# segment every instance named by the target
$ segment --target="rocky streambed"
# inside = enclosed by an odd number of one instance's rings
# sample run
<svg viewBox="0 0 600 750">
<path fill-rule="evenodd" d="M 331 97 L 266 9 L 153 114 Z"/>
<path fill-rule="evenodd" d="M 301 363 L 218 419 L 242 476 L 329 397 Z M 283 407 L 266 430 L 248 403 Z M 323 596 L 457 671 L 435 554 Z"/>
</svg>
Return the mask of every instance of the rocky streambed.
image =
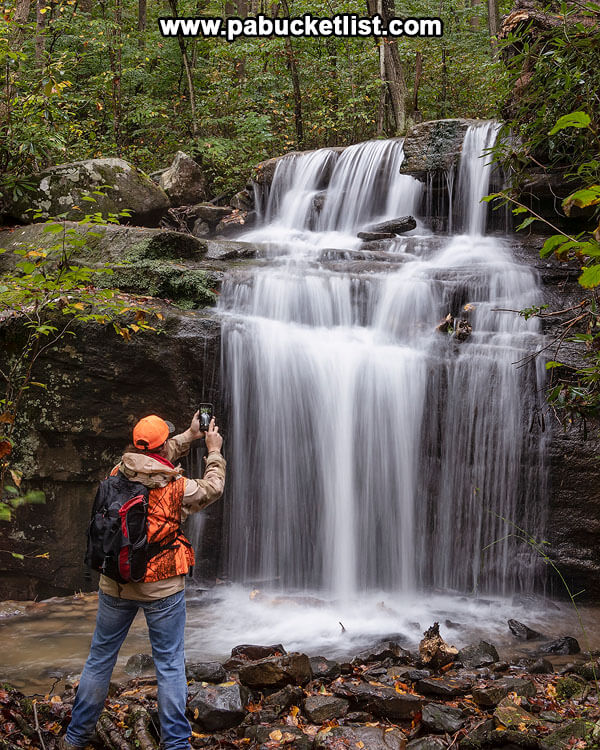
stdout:
<svg viewBox="0 0 600 750">
<path fill-rule="evenodd" d="M 563 639 L 540 646 L 539 654 L 512 664 L 501 660 L 494 645 L 482 640 L 458 650 L 441 639 L 437 622 L 425 632 L 417 650 L 409 651 L 395 640 L 384 640 L 344 661 L 286 651 L 283 645 L 237 645 L 225 662 L 188 663 L 187 672 L 189 687 L 188 715 L 193 728 L 193 747 L 330 749 L 361 748 L 372 750 L 440 750 L 444 748 L 526 748 L 532 750 L 583 750 L 600 747 L 600 712 L 594 680 L 600 665 L 587 654 L 556 671 L 553 662 L 557 653 L 572 653 L 579 649 L 575 639 Z M 129 667 L 139 675 L 124 685 L 112 687 L 92 745 L 98 748 L 155 748 L 158 742 L 157 693 L 151 657 L 139 654 L 129 659 Z M 67 683 L 62 693 L 29 698 L 7 686 L 0 689 L 1 747 L 38 747 L 53 750 L 68 724 L 77 681 Z"/>
</svg>

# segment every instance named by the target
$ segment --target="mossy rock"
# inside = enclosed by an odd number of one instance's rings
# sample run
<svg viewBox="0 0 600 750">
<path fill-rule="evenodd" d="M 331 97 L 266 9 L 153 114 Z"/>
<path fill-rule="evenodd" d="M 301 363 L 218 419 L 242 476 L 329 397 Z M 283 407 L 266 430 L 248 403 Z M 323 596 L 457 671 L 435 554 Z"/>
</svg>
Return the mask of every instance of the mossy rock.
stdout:
<svg viewBox="0 0 600 750">
<path fill-rule="evenodd" d="M 31 189 L 14 201 L 10 196 L 5 196 L 5 213 L 18 221 L 29 223 L 62 215 L 71 220 L 79 221 L 87 214 L 99 213 L 106 218 L 110 214 L 119 214 L 126 209 L 132 215 L 126 220 L 142 226 L 156 226 L 169 207 L 169 200 L 165 192 L 144 173 L 122 159 L 112 158 L 103 158 L 58 165 L 27 177 Z M 88 201 L 86 196 L 93 198 L 95 202 Z M 93 191 L 99 191 L 104 194 L 98 195 Z"/>
<path fill-rule="evenodd" d="M 103 288 L 116 288 L 131 294 L 149 296 L 172 300 L 183 309 L 194 309 L 214 305 L 217 297 L 213 289 L 214 280 L 209 272 L 196 269 L 187 269 L 184 265 L 152 259 L 143 259 L 130 266 L 123 266 L 113 269 L 113 274 L 98 274 L 96 284 Z"/>
<path fill-rule="evenodd" d="M 445 119 L 424 122 L 413 126 L 407 134 L 403 145 L 405 158 L 401 168 L 402 173 L 423 173 L 441 170 L 446 170 L 456 166 L 459 162 L 465 133 L 470 125 L 475 124 L 478 120 L 458 119 Z"/>
</svg>

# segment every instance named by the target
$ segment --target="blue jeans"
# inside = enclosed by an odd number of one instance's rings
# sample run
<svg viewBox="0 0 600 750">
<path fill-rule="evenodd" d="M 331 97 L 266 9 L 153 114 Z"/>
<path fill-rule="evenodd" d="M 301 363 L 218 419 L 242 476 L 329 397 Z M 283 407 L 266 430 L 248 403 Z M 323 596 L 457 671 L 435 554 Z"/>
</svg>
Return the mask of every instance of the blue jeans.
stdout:
<svg viewBox="0 0 600 750">
<path fill-rule="evenodd" d="M 189 750 L 191 729 L 185 714 L 187 695 L 184 655 L 184 630 L 186 615 L 184 591 L 153 601 L 139 601 L 115 598 L 99 591 L 99 603 L 95 630 L 89 655 L 82 674 L 72 712 L 72 718 L 66 734 L 67 741 L 73 745 L 82 747 L 89 741 L 107 697 L 111 675 L 117 659 L 118 653 L 139 607 L 143 609 L 148 627 L 158 685 L 158 709 L 161 728 L 161 737 L 165 750 Z"/>
</svg>

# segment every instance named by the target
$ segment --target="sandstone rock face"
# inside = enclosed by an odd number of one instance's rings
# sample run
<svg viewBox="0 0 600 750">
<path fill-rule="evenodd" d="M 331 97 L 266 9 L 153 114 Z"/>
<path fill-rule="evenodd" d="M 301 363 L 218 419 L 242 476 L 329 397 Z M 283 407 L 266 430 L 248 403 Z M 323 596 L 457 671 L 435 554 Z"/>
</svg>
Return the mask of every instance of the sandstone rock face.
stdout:
<svg viewBox="0 0 600 750">
<path fill-rule="evenodd" d="M 159 185 L 166 193 L 173 207 L 200 203 L 207 199 L 206 181 L 201 167 L 189 156 L 182 151 L 178 151 L 171 166 L 161 175 Z"/>
<path fill-rule="evenodd" d="M 25 223 L 43 220 L 60 215 L 66 214 L 68 219 L 78 221 L 88 214 L 99 212 L 106 216 L 110 213 L 119 213 L 125 209 L 131 211 L 131 217 L 122 221 L 143 226 L 156 226 L 169 207 L 169 201 L 165 192 L 145 174 L 122 159 L 112 158 L 101 158 L 59 165 L 30 176 L 34 189 L 16 201 L 7 200 L 5 208 L 6 214 L 16 220 Z M 93 191 L 107 185 L 104 195 L 94 195 Z M 89 194 L 95 199 L 95 203 L 82 199 Z M 36 213 L 42 214 L 40 218 L 33 218 Z"/>
<path fill-rule="evenodd" d="M 448 169 L 458 164 L 462 150 L 462 145 L 467 128 L 478 121 L 465 119 L 446 119 L 440 120 L 428 121 L 415 125 L 408 131 L 404 143 L 405 158 L 401 168 L 402 173 L 418 175 L 429 172 Z"/>
</svg>

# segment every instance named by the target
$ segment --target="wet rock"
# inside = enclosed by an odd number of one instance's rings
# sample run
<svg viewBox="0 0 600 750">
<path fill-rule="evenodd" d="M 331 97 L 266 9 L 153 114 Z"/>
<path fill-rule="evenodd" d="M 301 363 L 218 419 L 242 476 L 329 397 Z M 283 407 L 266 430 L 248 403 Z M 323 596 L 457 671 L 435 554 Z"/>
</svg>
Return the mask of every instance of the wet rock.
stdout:
<svg viewBox="0 0 600 750">
<path fill-rule="evenodd" d="M 424 177 L 428 171 L 447 170 L 457 166 L 461 155 L 464 137 L 468 126 L 477 121 L 462 119 L 445 119 L 420 123 L 409 129 L 404 142 L 404 150 L 405 156 L 401 169 L 402 173 L 408 173 Z"/>
<path fill-rule="evenodd" d="M 422 700 L 417 696 L 407 693 L 398 693 L 394 687 L 376 686 L 361 682 L 359 683 L 348 683 L 334 686 L 335 693 L 348 698 L 361 709 L 382 717 L 392 719 L 409 719 L 413 717 L 421 710 Z"/>
<path fill-rule="evenodd" d="M 283 645 L 277 644 L 268 646 L 245 644 L 234 647 L 231 652 L 231 658 L 242 658 L 248 660 L 257 660 L 272 656 L 277 656 L 284 655 L 287 653 Z"/>
<path fill-rule="evenodd" d="M 350 723 L 364 723 L 373 721 L 373 715 L 367 712 L 363 711 L 355 711 L 351 712 L 348 712 L 345 717 L 345 722 Z"/>
<path fill-rule="evenodd" d="M 416 220 L 411 216 L 406 216 L 370 225 L 366 227 L 363 233 L 376 234 L 397 235 L 412 230 L 416 228 Z M 372 239 L 386 239 L 383 237 L 378 237 Z"/>
<path fill-rule="evenodd" d="M 466 341 L 470 336 L 472 332 L 472 325 L 465 319 L 459 319 L 455 321 L 455 325 L 453 337 L 460 342 Z"/>
<path fill-rule="evenodd" d="M 422 669 L 413 669 L 405 673 L 406 678 L 414 682 L 415 682 L 429 678 L 432 674 L 430 670 Z"/>
<path fill-rule="evenodd" d="M 117 214 L 126 209 L 131 212 L 131 217 L 123 220 L 143 226 L 156 226 L 169 207 L 169 201 L 165 192 L 144 173 L 122 159 L 112 158 L 102 158 L 70 163 L 51 167 L 39 173 L 26 176 L 32 188 L 19 198 L 4 197 L 4 213 L 22 223 L 38 221 L 65 214 L 68 220 L 79 221 L 87 214 L 99 212 L 106 218 L 111 213 Z M 96 202 L 92 203 L 81 199 L 103 186 L 104 196 L 92 195 Z M 36 213 L 42 214 L 39 218 L 33 218 Z"/>
<path fill-rule="evenodd" d="M 438 703 L 430 703 L 423 708 L 422 715 L 422 721 L 427 730 L 436 732 L 453 734 L 463 727 L 465 720 L 462 710 Z"/>
<path fill-rule="evenodd" d="M 590 736 L 594 730 L 594 724 L 583 719 L 578 719 L 563 726 L 541 739 L 540 746 L 541 750 L 565 750 L 574 746 L 577 740 L 584 740 Z M 595 743 L 586 747 L 598 747 Z"/>
<path fill-rule="evenodd" d="M 518 593 L 513 596 L 511 604 L 514 607 L 522 607 L 531 610 L 546 610 L 550 609 L 556 611 L 560 611 L 560 607 L 550 600 L 543 596 L 537 594 L 527 593 Z"/>
<path fill-rule="evenodd" d="M 154 671 L 154 662 L 151 655 L 141 653 L 132 655 L 127 661 L 124 669 L 126 673 L 133 677 L 137 677 L 145 673 Z"/>
<path fill-rule="evenodd" d="M 222 665 L 218 662 L 205 662 L 201 663 L 186 664 L 186 676 L 188 681 L 217 683 L 224 682 L 227 678 L 227 674 Z"/>
<path fill-rule="evenodd" d="M 454 647 L 447 644 L 439 634 L 439 625 L 436 621 L 424 634 L 424 636 L 419 645 L 419 653 L 424 664 L 434 669 L 438 669 L 452 662 L 457 658 L 458 650 Z"/>
<path fill-rule="evenodd" d="M 524 624 L 514 619 L 508 619 L 508 625 L 510 630 L 517 639 L 524 640 L 533 640 L 543 638 L 543 635 Z"/>
<path fill-rule="evenodd" d="M 371 232 L 363 231 L 357 233 L 357 237 L 365 241 L 376 241 L 390 239 L 394 239 L 396 236 L 396 234 L 391 232 Z"/>
<path fill-rule="evenodd" d="M 387 659 L 390 659 L 397 663 L 408 664 L 412 660 L 410 652 L 401 647 L 399 644 L 393 641 L 382 641 L 374 647 L 369 649 L 364 650 L 357 655 L 353 661 L 353 664 L 357 664 L 373 662 L 380 662 Z"/>
<path fill-rule="evenodd" d="M 364 748 L 370 750 L 404 750 L 406 746 L 406 740 L 403 733 L 398 728 L 370 727 L 357 727 L 345 726 L 343 727 L 334 727 L 330 730 L 317 732 L 314 742 L 314 750 L 337 750 L 341 748 Z"/>
<path fill-rule="evenodd" d="M 224 218 L 233 212 L 233 207 L 229 206 L 219 206 L 209 203 L 204 202 L 193 205 L 186 208 L 186 213 L 195 219 L 199 219 L 205 222 L 210 226 L 211 230 Z"/>
<path fill-rule="evenodd" d="M 309 720 L 315 724 L 321 724 L 329 720 L 344 717 L 348 711 L 349 703 L 346 699 L 337 696 L 317 695 L 313 695 L 306 698 L 304 705 L 304 711 Z"/>
<path fill-rule="evenodd" d="M 573 666 L 572 671 L 573 672 L 588 681 L 593 681 L 600 678 L 600 662 L 587 662 L 583 664 Z"/>
<path fill-rule="evenodd" d="M 205 257 L 206 260 L 220 260 L 218 261 L 251 258 L 256 257 L 259 251 L 259 247 L 251 243 L 230 241 L 226 240 L 207 240 L 206 245 L 207 249 Z"/>
<path fill-rule="evenodd" d="M 493 663 L 492 670 L 495 674 L 496 673 L 507 671 L 510 667 L 509 663 L 505 661 L 501 661 L 503 662 L 498 662 L 494 664 Z"/>
<path fill-rule="evenodd" d="M 297 727 L 285 725 L 275 725 L 269 726 L 260 725 L 247 728 L 244 736 L 253 743 L 250 747 L 266 748 L 279 747 L 290 747 L 299 750 L 308 750 L 313 747 L 312 738 L 308 737 Z"/>
<path fill-rule="evenodd" d="M 550 674 L 554 673 L 554 668 L 551 662 L 544 658 L 540 658 L 532 663 L 528 668 L 528 671 L 532 674 Z"/>
<path fill-rule="evenodd" d="M 205 239 L 211 236 L 212 232 L 208 223 L 201 219 L 197 219 L 194 223 L 191 230 L 192 235 L 200 239 Z"/>
<path fill-rule="evenodd" d="M 197 204 L 205 200 L 207 196 L 206 183 L 203 171 L 197 162 L 184 152 L 178 150 L 170 167 L 161 175 L 159 184 L 168 196 L 172 206 L 176 207 L 186 205 Z"/>
<path fill-rule="evenodd" d="M 341 668 L 339 663 L 320 656 L 309 658 L 309 660 L 313 675 L 314 678 L 332 680 L 337 678 L 341 673 Z"/>
<path fill-rule="evenodd" d="M 265 698 L 263 704 L 265 708 L 276 713 L 278 715 L 289 709 L 293 705 L 300 706 L 304 696 L 304 691 L 299 686 L 288 685 Z"/>
<path fill-rule="evenodd" d="M 508 698 L 504 698 L 496 708 L 494 712 L 494 717 L 498 725 L 501 725 L 508 728 L 518 727 L 522 724 L 526 726 L 533 725 L 538 723 L 538 719 L 514 703 Z"/>
<path fill-rule="evenodd" d="M 476 686 L 472 688 L 473 700 L 480 706 L 485 708 L 497 706 L 508 694 L 508 689 L 504 685 L 494 683 L 484 686 Z"/>
<path fill-rule="evenodd" d="M 465 737 L 460 740 L 459 747 L 463 750 L 480 750 L 489 746 L 487 741 L 491 733 L 494 731 L 496 724 L 493 718 L 489 718 L 481 723 L 476 725 Z"/>
<path fill-rule="evenodd" d="M 565 636 L 543 645 L 539 649 L 540 653 L 549 654 L 561 654 L 563 655 L 580 653 L 581 650 L 578 642 L 574 637 Z"/>
<path fill-rule="evenodd" d="M 430 735 L 418 739 L 412 740 L 406 745 L 406 750 L 446 750 L 449 744 L 444 740 L 442 738 Z"/>
<path fill-rule="evenodd" d="M 232 728 L 240 724 L 245 717 L 245 706 L 249 699 L 249 692 L 242 686 L 234 683 L 219 685 L 202 685 L 191 691 L 191 698 L 188 703 L 188 713 L 193 720 L 199 723 L 207 730 L 219 730 Z"/>
<path fill-rule="evenodd" d="M 476 668 L 489 665 L 499 661 L 499 656 L 495 647 L 491 644 L 482 640 L 476 645 L 472 645 L 462 648 L 458 654 L 457 658 L 465 667 Z"/>
<path fill-rule="evenodd" d="M 421 680 L 416 683 L 416 690 L 425 695 L 430 695 L 450 698 L 466 694 L 471 688 L 471 681 L 447 677 L 433 677 Z"/>
<path fill-rule="evenodd" d="M 520 696 L 533 697 L 536 695 L 536 688 L 534 683 L 530 680 L 525 678 L 511 677 L 504 677 L 496 681 L 496 684 L 501 685 L 507 689 L 507 692 L 513 692 Z"/>
<path fill-rule="evenodd" d="M 266 687 L 282 687 L 288 684 L 294 684 L 303 685 L 312 678 L 312 673 L 309 660 L 305 654 L 293 653 L 282 656 L 265 658 L 240 666 L 239 675 L 241 683 L 252 689 Z"/>
</svg>

